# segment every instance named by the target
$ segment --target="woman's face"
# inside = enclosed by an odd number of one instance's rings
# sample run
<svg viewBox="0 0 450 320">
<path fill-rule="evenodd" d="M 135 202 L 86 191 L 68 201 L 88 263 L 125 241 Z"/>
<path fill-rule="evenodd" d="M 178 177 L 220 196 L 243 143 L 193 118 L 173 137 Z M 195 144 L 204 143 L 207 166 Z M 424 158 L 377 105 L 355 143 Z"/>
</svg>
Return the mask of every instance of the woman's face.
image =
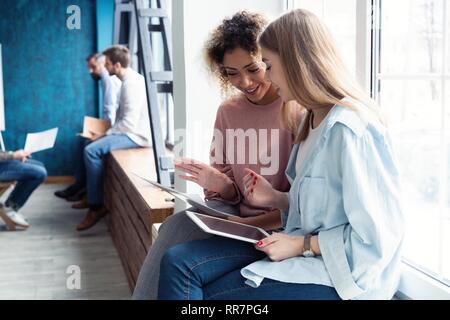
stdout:
<svg viewBox="0 0 450 320">
<path fill-rule="evenodd" d="M 265 71 L 262 63 L 254 57 L 247 51 L 241 48 L 237 48 L 224 54 L 223 67 L 228 79 L 232 85 L 243 93 L 248 99 L 254 103 L 257 103 L 262 100 L 270 88 L 271 87 L 271 83 L 265 79 Z"/>
<path fill-rule="evenodd" d="M 266 71 L 265 75 L 267 80 L 271 82 L 273 86 L 277 89 L 277 92 L 284 102 L 292 101 L 294 98 L 288 86 L 283 66 L 280 59 L 279 55 L 267 49 L 262 48 L 262 59 L 266 66 Z"/>
</svg>

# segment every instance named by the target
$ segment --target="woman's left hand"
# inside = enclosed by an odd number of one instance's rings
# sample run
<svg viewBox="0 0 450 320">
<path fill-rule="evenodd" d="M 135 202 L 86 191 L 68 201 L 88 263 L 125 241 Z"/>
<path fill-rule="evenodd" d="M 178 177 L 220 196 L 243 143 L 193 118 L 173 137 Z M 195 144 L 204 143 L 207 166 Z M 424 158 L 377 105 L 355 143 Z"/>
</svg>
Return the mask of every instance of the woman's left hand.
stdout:
<svg viewBox="0 0 450 320">
<path fill-rule="evenodd" d="M 255 249 L 265 252 L 268 257 L 273 261 L 281 261 L 293 257 L 300 256 L 302 252 L 304 243 L 304 236 L 292 236 L 282 233 L 274 233 L 266 238 L 258 242 Z"/>
</svg>

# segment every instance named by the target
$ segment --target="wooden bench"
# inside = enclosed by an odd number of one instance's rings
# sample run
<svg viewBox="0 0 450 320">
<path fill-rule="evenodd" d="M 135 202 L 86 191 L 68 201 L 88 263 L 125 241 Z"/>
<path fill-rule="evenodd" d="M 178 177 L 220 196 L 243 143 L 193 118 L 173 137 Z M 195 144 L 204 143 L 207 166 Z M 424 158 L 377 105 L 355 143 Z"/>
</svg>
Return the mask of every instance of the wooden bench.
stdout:
<svg viewBox="0 0 450 320">
<path fill-rule="evenodd" d="M 107 221 L 113 241 L 117 249 L 126 273 L 131 290 L 133 290 L 141 267 L 152 243 L 152 224 L 161 223 L 173 212 L 174 203 L 166 200 L 174 197 L 161 190 L 152 186 L 132 173 L 134 172 L 156 182 L 156 174 L 152 149 L 143 149 L 116 150 L 106 157 L 105 166 L 105 177 L 104 184 L 105 204 L 109 211 Z"/>
</svg>

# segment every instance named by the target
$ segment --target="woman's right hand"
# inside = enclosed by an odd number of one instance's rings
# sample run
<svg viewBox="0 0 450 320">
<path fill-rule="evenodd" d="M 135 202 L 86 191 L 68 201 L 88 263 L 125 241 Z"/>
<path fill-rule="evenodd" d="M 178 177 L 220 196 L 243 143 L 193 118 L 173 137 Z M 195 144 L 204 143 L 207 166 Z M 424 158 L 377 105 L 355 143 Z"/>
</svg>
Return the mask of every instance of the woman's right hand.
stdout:
<svg viewBox="0 0 450 320">
<path fill-rule="evenodd" d="M 258 207 L 267 207 L 276 208 L 277 199 L 280 192 L 274 189 L 270 183 L 263 177 L 257 174 L 253 171 L 247 168 L 243 170 L 247 173 L 246 174 L 243 179 L 245 190 L 244 194 L 247 201 L 252 205 Z"/>
<path fill-rule="evenodd" d="M 206 190 L 219 193 L 223 193 L 227 189 L 231 188 L 233 181 L 227 176 L 223 173 L 209 165 L 200 162 L 192 159 L 187 158 L 183 158 L 175 162 L 175 168 L 189 175 L 180 175 L 179 177 L 185 180 L 194 182 Z"/>
<path fill-rule="evenodd" d="M 18 150 L 13 153 L 13 159 L 15 160 L 19 160 L 23 162 L 24 162 L 30 157 L 30 153 L 23 150 Z"/>
</svg>

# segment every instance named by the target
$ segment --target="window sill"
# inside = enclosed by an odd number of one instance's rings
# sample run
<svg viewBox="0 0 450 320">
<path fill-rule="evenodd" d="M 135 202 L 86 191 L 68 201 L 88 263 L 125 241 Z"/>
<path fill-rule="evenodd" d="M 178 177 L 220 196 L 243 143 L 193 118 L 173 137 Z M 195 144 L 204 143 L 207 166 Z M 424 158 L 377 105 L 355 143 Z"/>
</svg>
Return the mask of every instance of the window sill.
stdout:
<svg viewBox="0 0 450 320">
<path fill-rule="evenodd" d="M 396 294 L 396 298 L 403 300 L 450 300 L 450 287 L 426 274 L 416 269 L 405 263 L 403 263 L 403 270 L 398 292 Z"/>
</svg>

